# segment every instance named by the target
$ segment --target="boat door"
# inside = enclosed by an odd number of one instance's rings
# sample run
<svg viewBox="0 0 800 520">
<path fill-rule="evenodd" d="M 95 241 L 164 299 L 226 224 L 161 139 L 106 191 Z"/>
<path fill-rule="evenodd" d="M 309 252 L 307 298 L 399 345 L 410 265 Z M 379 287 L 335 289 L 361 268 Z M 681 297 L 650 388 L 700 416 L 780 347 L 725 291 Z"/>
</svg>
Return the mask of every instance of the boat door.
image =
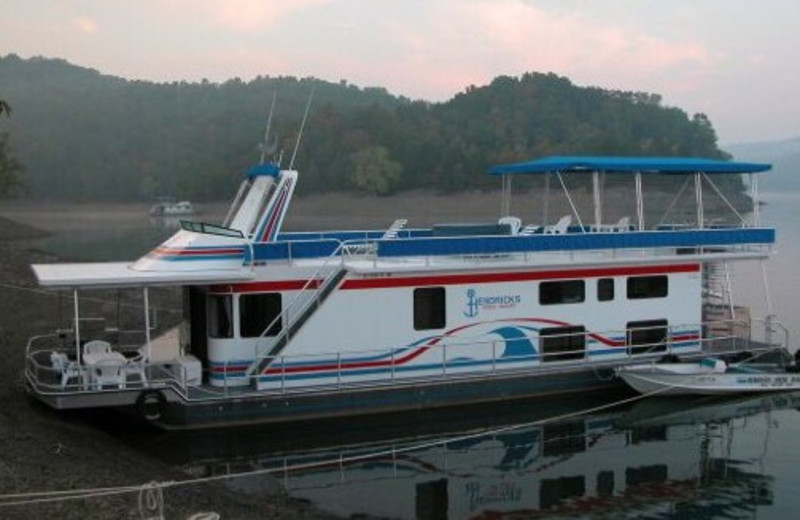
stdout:
<svg viewBox="0 0 800 520">
<path fill-rule="evenodd" d="M 191 354 L 198 358 L 204 367 L 208 366 L 207 312 L 207 291 L 204 287 L 194 286 L 186 286 L 183 290 L 183 304 L 184 322 L 189 324 L 188 331 L 189 335 L 188 348 Z M 204 378 L 208 376 L 205 372 Z"/>
</svg>

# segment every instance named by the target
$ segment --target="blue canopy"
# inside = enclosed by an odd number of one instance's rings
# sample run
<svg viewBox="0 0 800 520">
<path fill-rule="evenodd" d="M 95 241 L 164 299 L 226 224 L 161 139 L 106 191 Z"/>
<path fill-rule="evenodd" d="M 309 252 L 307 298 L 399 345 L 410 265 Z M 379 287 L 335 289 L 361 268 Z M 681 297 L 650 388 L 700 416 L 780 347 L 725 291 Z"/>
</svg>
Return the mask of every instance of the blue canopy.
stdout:
<svg viewBox="0 0 800 520">
<path fill-rule="evenodd" d="M 737 174 L 763 172 L 771 169 L 771 164 L 735 162 L 713 159 L 677 157 L 630 157 L 578 156 L 552 156 L 536 160 L 495 166 L 488 171 L 493 175 L 516 174 L 530 174 L 554 172 L 582 172 L 587 173 L 596 172 L 619 173 L 629 172 L 673 174 L 701 173 L 714 174 Z"/>
</svg>

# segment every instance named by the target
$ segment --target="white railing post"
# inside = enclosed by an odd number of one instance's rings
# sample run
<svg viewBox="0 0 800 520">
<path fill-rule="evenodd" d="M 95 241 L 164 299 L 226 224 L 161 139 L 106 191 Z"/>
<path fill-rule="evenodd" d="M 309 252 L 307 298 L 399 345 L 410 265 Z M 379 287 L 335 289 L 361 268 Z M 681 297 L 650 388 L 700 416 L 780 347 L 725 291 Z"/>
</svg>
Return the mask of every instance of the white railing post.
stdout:
<svg viewBox="0 0 800 520">
<path fill-rule="evenodd" d="M 337 389 L 341 389 L 342 366 L 341 361 L 341 352 L 337 352 Z"/>
<path fill-rule="evenodd" d="M 281 393 L 285 393 L 286 388 L 285 387 L 285 356 L 281 356 Z"/>
</svg>

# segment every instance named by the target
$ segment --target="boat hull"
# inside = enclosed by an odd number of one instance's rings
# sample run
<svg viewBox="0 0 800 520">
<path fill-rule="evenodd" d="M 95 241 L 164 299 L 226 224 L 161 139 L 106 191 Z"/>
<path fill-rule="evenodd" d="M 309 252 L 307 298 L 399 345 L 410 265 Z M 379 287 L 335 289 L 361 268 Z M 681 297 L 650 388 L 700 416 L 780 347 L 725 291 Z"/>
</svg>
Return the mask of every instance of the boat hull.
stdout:
<svg viewBox="0 0 800 520">
<path fill-rule="evenodd" d="M 352 416 L 361 416 L 452 407 L 465 407 L 481 403 L 546 398 L 557 395 L 574 394 L 578 400 L 582 393 L 625 389 L 621 379 L 613 377 L 613 371 L 588 369 L 569 373 L 551 374 L 520 374 L 510 377 L 490 377 L 470 380 L 398 385 L 392 387 L 337 390 L 301 394 L 231 396 L 221 400 L 179 401 L 166 399 L 163 412 L 154 424 L 165 429 L 193 429 L 255 423 L 280 423 Z"/>
<path fill-rule="evenodd" d="M 637 370 L 632 367 L 618 371 L 619 377 L 639 393 L 646 394 L 669 395 L 720 395 L 800 390 L 800 374 L 783 372 L 769 373 L 701 373 L 671 373 L 654 368 L 650 370 Z"/>
</svg>

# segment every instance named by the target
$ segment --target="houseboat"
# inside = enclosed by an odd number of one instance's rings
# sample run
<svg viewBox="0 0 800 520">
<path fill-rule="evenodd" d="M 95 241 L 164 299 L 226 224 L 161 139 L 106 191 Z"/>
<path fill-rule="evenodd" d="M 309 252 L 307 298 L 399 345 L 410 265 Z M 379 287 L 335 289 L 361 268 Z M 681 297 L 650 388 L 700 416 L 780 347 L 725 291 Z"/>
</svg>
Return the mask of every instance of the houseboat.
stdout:
<svg viewBox="0 0 800 520">
<path fill-rule="evenodd" d="M 161 201 L 151 206 L 149 213 L 151 217 L 175 217 L 186 216 L 195 214 L 195 209 L 190 201 Z"/>
<path fill-rule="evenodd" d="M 32 265 L 40 285 L 69 295 L 70 320 L 54 333 L 33 338 L 27 344 L 25 376 L 30 393 L 56 409 L 115 407 L 132 410 L 163 428 L 194 428 L 255 422 L 278 422 L 412 410 L 597 390 L 623 384 L 613 373 L 619 366 L 671 358 L 691 359 L 786 347 L 786 335 L 774 317 L 752 318 L 730 302 L 729 262 L 767 259 L 775 243 L 775 230 L 760 226 L 756 173 L 767 171 L 771 165 L 691 158 L 552 157 L 493 167 L 488 173 L 502 179 L 501 213 L 491 224 L 447 223 L 426 228 L 410 227 L 403 217 L 383 229 L 363 231 L 282 232 L 299 173 L 266 162 L 249 169 L 223 223 L 184 222 L 176 234 L 135 262 L 50 264 Z M 524 222 L 512 214 L 511 180 L 530 174 L 558 180 L 569 202 L 570 213 L 550 222 Z M 685 200 L 684 188 L 694 185 L 692 221 L 672 224 L 645 222 L 644 185 L 656 175 L 686 178 L 676 197 Z M 751 179 L 753 210 L 745 216 L 730 205 L 736 222 L 709 224 L 703 197 L 722 196 L 713 179 L 744 173 Z M 629 178 L 635 193 L 635 211 L 609 223 L 603 217 L 603 180 L 608 173 Z M 134 291 L 142 318 L 138 335 L 118 325 L 123 304 L 102 306 L 111 319 L 86 311 L 98 295 Z M 155 322 L 150 292 L 162 286 L 181 289 L 181 321 L 164 332 Z M 565 175 L 585 177 L 592 194 L 592 215 L 581 215 L 563 180 Z"/>
</svg>

